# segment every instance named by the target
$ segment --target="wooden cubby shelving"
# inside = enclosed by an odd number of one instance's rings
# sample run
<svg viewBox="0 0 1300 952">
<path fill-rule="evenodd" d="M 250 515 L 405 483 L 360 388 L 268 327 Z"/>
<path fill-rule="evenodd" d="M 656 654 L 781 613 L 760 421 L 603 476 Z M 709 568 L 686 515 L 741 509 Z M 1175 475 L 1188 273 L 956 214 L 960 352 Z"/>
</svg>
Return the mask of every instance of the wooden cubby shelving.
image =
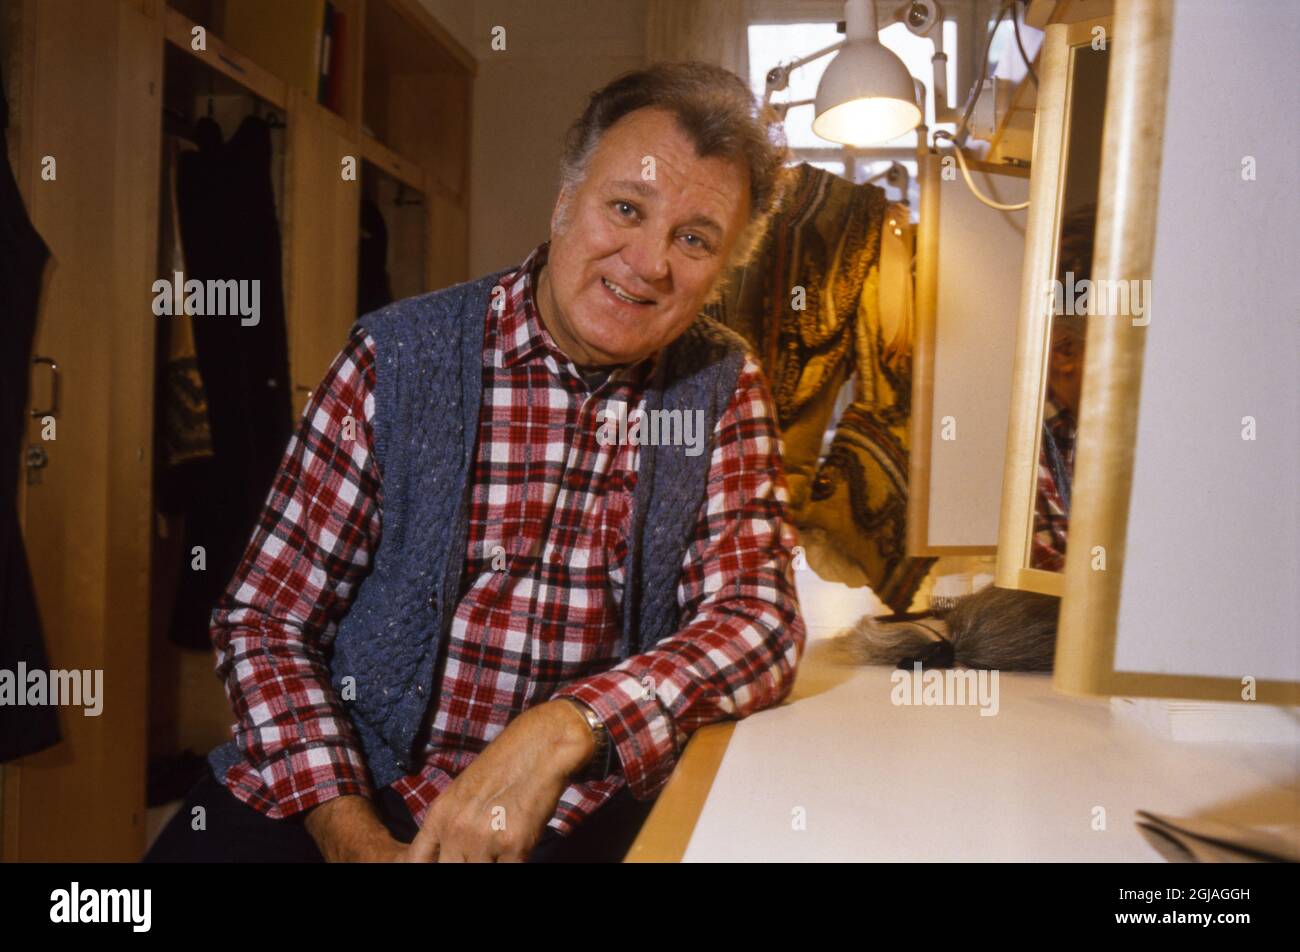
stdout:
<svg viewBox="0 0 1300 952">
<path fill-rule="evenodd" d="M 314 0 L 266 0 L 235 12 L 231 0 L 8 0 L 0 45 L 10 106 L 10 158 L 31 219 L 51 250 L 34 352 L 58 360 L 63 407 L 41 484 L 20 494 L 19 508 L 51 662 L 55 667 L 103 669 L 107 697 L 103 717 L 62 716 L 63 743 L 4 767 L 0 860 L 135 861 L 143 849 L 150 682 L 151 551 L 156 316 L 150 314 L 151 285 L 157 274 L 164 104 L 193 102 L 200 82 L 217 95 L 248 95 L 285 122 L 276 135 L 282 179 L 279 208 L 292 382 L 299 411 L 355 321 L 360 198 L 365 164 L 420 197 L 403 208 L 397 234 L 420 236 L 393 248 L 402 290 L 432 290 L 467 278 L 470 122 L 475 59 L 414 0 L 331 0 L 346 18 L 337 109 L 321 105 L 302 68 L 301 45 L 287 41 L 243 50 L 223 31 L 232 14 L 266 16 L 267 30 L 281 29 L 285 9 Z M 58 180 L 42 177 L 42 161 L 57 158 Z M 357 175 L 349 181 L 340 173 L 350 159 Z M 203 49 L 192 43 L 196 26 L 204 29 Z"/>
</svg>

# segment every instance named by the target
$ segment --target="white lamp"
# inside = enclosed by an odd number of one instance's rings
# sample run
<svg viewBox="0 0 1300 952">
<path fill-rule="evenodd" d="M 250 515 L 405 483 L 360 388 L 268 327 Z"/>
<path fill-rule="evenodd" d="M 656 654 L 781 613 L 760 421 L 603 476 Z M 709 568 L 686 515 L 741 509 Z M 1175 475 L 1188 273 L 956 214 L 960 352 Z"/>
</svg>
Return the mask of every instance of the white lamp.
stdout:
<svg viewBox="0 0 1300 952">
<path fill-rule="evenodd" d="M 820 138 L 853 146 L 863 146 L 891 140 L 915 128 L 922 121 L 922 113 L 916 103 L 913 77 L 897 55 L 880 44 L 873 0 L 845 0 L 846 27 L 844 43 L 823 74 L 816 93 L 813 130 Z"/>
</svg>

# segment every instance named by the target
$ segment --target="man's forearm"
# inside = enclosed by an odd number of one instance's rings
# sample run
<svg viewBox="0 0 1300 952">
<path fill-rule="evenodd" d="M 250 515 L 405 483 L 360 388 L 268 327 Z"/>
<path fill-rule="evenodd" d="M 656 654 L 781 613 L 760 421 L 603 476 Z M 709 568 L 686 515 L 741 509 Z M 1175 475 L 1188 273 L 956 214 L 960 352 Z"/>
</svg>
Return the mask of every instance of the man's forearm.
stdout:
<svg viewBox="0 0 1300 952">
<path fill-rule="evenodd" d="M 725 718 L 740 718 L 779 702 L 790 690 L 795 666 L 806 637 L 796 604 L 777 606 L 756 602 L 744 611 L 733 601 L 711 606 L 687 623 L 680 631 L 642 654 L 625 659 L 609 671 L 583 678 L 564 686 L 559 693 L 588 703 L 604 721 L 633 795 L 645 799 L 656 794 L 674 767 L 680 743 L 700 726 Z"/>
<path fill-rule="evenodd" d="M 398 858 L 404 846 L 393 838 L 381 821 L 372 802 L 366 797 L 347 795 L 332 799 L 310 810 L 305 816 L 305 825 L 327 862 L 347 862 L 390 861 Z"/>
</svg>

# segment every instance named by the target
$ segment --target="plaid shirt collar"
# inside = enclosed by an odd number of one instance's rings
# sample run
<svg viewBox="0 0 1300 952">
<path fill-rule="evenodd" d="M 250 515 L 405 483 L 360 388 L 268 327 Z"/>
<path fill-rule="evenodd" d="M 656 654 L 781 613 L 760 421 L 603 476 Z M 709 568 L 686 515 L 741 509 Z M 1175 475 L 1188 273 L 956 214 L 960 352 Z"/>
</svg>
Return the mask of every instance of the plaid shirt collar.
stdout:
<svg viewBox="0 0 1300 952">
<path fill-rule="evenodd" d="M 571 359 L 560 350 L 541 320 L 536 298 L 537 282 L 548 258 L 549 242 L 544 242 L 533 250 L 516 270 L 502 279 L 501 284 L 504 291 L 504 303 L 499 321 L 497 338 L 501 367 L 512 367 L 532 359 L 544 360 L 549 354 L 556 368 L 580 381 L 584 379 Z M 633 364 L 618 367 L 608 376 L 611 381 L 632 383 L 647 380 L 657 361 L 657 352 Z"/>
<path fill-rule="evenodd" d="M 1055 400 L 1049 391 L 1044 400 L 1043 422 L 1057 439 L 1072 442 L 1077 428 L 1077 423 L 1072 413 L 1066 408 Z"/>
</svg>

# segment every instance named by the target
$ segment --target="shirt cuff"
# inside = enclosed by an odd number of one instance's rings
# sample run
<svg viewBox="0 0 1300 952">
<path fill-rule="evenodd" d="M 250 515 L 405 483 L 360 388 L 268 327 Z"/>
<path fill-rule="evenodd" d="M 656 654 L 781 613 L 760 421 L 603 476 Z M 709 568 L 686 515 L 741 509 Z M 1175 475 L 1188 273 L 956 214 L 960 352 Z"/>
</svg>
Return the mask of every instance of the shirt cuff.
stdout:
<svg viewBox="0 0 1300 952">
<path fill-rule="evenodd" d="M 588 704 L 605 724 L 611 744 L 621 762 L 623 774 L 632 795 L 641 800 L 651 799 L 667 780 L 676 762 L 678 752 L 676 732 L 672 720 L 651 689 L 631 673 L 611 671 L 575 681 L 555 692 L 555 697 L 570 697 Z"/>
<path fill-rule="evenodd" d="M 364 760 L 358 752 L 346 745 L 327 745 L 286 752 L 255 766 L 246 759 L 227 773 L 226 786 L 240 799 L 258 808 L 272 818 L 287 818 L 347 794 L 374 799 L 374 793 Z"/>
</svg>

